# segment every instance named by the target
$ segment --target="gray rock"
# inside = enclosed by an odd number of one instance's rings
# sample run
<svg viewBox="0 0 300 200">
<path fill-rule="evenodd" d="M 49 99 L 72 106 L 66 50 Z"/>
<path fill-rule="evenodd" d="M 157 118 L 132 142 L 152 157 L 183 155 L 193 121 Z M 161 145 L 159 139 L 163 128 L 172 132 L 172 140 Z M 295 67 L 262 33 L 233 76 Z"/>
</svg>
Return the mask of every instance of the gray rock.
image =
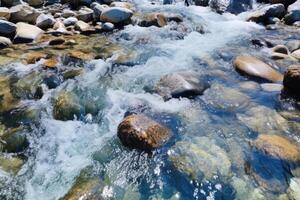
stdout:
<svg viewBox="0 0 300 200">
<path fill-rule="evenodd" d="M 35 24 L 36 22 L 36 20 L 41 13 L 36 10 L 33 8 L 27 5 L 21 4 L 23 5 L 18 5 L 10 8 L 11 15 L 11 19 L 10 20 L 15 23 L 20 22 L 26 22 L 31 24 Z"/>
<path fill-rule="evenodd" d="M 111 22 L 107 22 L 103 24 L 102 23 L 102 27 L 101 30 L 106 32 L 113 31 L 114 27 L 114 24 L 110 23 Z"/>
<path fill-rule="evenodd" d="M 34 41 L 39 38 L 39 35 L 40 37 L 42 33 L 43 35 L 43 30 L 42 30 L 36 26 L 28 24 L 21 22 L 20 22 L 16 24 L 17 28 L 16 35 L 14 39 L 14 43 L 29 43 Z"/>
<path fill-rule="evenodd" d="M 76 16 L 76 13 L 73 11 L 68 9 L 64 9 L 61 16 L 65 18 L 72 17 Z"/>
<path fill-rule="evenodd" d="M 101 21 L 106 22 L 110 22 L 116 24 L 125 22 L 131 19 L 133 12 L 131 10 L 124 8 L 113 7 L 111 8 L 105 9 L 101 14 L 100 19 Z"/>
<path fill-rule="evenodd" d="M 100 19 L 101 14 L 104 10 L 108 8 L 108 6 L 106 5 L 101 5 L 97 3 L 94 2 L 91 6 L 92 10 L 93 8 L 94 14 L 93 12 L 93 17 L 95 21 L 99 21 Z"/>
<path fill-rule="evenodd" d="M 12 38 L 15 36 L 16 30 L 16 26 L 15 24 L 4 20 L 0 20 L 0 36 L 2 36 Z"/>
<path fill-rule="evenodd" d="M 74 25 L 78 22 L 78 19 L 75 17 L 68 17 L 66 20 L 65 18 L 63 22 L 66 27 Z"/>
<path fill-rule="evenodd" d="M 39 16 L 36 21 L 36 26 L 37 26 L 42 29 L 45 29 L 52 28 L 56 21 L 55 21 L 54 17 L 50 14 L 43 14 L 39 15 Z"/>
<path fill-rule="evenodd" d="M 209 6 L 217 12 L 219 13 L 228 12 L 235 14 L 237 14 L 248 10 L 252 8 L 252 0 L 210 0 L 209 2 Z"/>
<path fill-rule="evenodd" d="M 8 8 L 4 7 L 0 7 L 0 18 L 6 18 L 4 19 L 9 20 L 11 15 L 10 12 L 10 10 Z"/>
<path fill-rule="evenodd" d="M 12 45 L 12 43 L 10 39 L 5 37 L 0 36 L 0 49 L 6 48 Z"/>
<path fill-rule="evenodd" d="M 178 73 L 174 73 L 163 76 L 159 81 L 156 86 L 155 91 L 160 95 L 166 100 L 171 98 L 188 97 L 192 97 L 203 94 L 204 91 L 209 87 L 208 83 L 205 78 L 198 74 L 194 72 L 176 72 Z"/>
<path fill-rule="evenodd" d="M 79 21 L 80 20 L 85 22 L 89 22 L 93 20 L 93 13 L 94 13 L 92 9 L 87 8 L 83 8 L 79 10 L 78 13 L 77 17 Z"/>
<path fill-rule="evenodd" d="M 283 4 L 273 4 L 275 5 L 270 5 L 260 8 L 252 13 L 248 20 L 251 21 L 255 21 L 253 22 L 260 23 L 267 24 L 267 23 L 271 17 L 273 18 L 275 17 L 280 19 L 283 18 L 286 12 L 285 8 Z"/>
</svg>

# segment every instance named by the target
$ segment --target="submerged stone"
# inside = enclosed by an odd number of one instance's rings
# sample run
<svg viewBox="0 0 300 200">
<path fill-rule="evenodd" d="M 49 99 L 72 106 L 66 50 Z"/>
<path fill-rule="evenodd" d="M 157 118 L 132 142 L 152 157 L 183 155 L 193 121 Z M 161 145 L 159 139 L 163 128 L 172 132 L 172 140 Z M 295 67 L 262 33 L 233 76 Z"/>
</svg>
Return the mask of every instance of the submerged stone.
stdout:
<svg viewBox="0 0 300 200">
<path fill-rule="evenodd" d="M 226 177 L 230 176 L 230 171 L 231 163 L 225 151 L 221 148 L 215 144 L 214 140 L 210 139 L 206 137 L 195 137 L 192 142 L 181 141 L 176 143 L 168 152 L 169 158 L 177 170 L 183 173 L 193 180 L 202 181 L 203 178 L 208 179 L 206 180 L 212 179 L 214 175 L 219 175 Z"/>
<path fill-rule="evenodd" d="M 21 159 L 17 157 L 7 157 L 1 156 L 0 159 L 0 169 L 5 171 L 6 172 L 14 174 L 17 174 L 19 170 L 20 170 L 24 163 L 25 162 Z"/>
<path fill-rule="evenodd" d="M 169 139 L 171 132 L 165 127 L 153 120 L 143 115 L 130 115 L 121 122 L 118 127 L 118 136 L 123 144 L 123 145 L 127 146 L 131 148 L 135 148 L 148 151 L 159 147 Z"/>
<path fill-rule="evenodd" d="M 260 134 L 257 139 L 251 143 L 256 149 L 272 157 L 277 159 L 284 160 L 296 163 L 300 163 L 300 147 L 292 143 L 287 139 L 278 135 L 272 135 Z"/>
<path fill-rule="evenodd" d="M 155 89 L 158 94 L 159 94 L 165 99 L 184 97 L 190 98 L 198 95 L 202 95 L 205 90 L 209 87 L 208 81 L 202 76 L 198 74 L 195 72 L 176 72 L 178 73 L 174 73 L 166 75 L 162 77 L 161 78 L 157 84 Z"/>
</svg>

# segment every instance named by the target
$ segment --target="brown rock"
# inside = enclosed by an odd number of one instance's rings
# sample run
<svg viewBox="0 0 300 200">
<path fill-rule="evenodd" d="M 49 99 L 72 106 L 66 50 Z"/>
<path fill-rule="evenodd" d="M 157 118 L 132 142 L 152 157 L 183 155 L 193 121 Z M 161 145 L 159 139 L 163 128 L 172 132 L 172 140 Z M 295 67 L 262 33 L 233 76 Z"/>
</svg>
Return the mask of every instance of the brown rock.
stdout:
<svg viewBox="0 0 300 200">
<path fill-rule="evenodd" d="M 300 162 L 300 148 L 285 138 L 282 137 L 277 135 L 271 135 L 263 134 L 258 136 L 258 137 L 252 144 L 256 149 L 265 153 L 266 154 L 278 159 L 294 162 Z"/>
<path fill-rule="evenodd" d="M 40 52 L 32 52 L 25 55 L 25 60 L 27 64 L 33 64 L 44 58 L 47 58 L 48 56 L 47 54 Z"/>
<path fill-rule="evenodd" d="M 92 53 L 85 53 L 81 51 L 77 50 L 72 50 L 74 51 L 70 51 L 69 54 L 70 57 L 73 58 L 85 61 L 87 60 L 91 60 L 95 58 L 95 55 Z"/>
<path fill-rule="evenodd" d="M 285 90 L 296 94 L 300 94 L 300 65 L 291 65 L 293 66 L 289 66 L 288 70 L 285 72 L 284 77 L 283 83 L 284 87 Z"/>
<path fill-rule="evenodd" d="M 156 122 L 149 118 L 143 115 L 130 115 L 123 120 L 118 127 L 118 136 L 123 144 L 124 145 L 133 148 L 144 150 L 150 150 L 158 147 L 162 145 L 170 136 L 170 131 L 165 127 Z"/>
<path fill-rule="evenodd" d="M 260 60 L 252 56 L 248 56 L 246 55 L 244 56 L 239 56 L 234 60 L 233 65 L 237 71 L 241 72 L 241 73 L 252 77 L 259 78 L 270 81 L 275 82 L 284 80 L 282 74 L 277 71 L 267 64 Z"/>
<path fill-rule="evenodd" d="M 43 65 L 47 68 L 53 69 L 56 68 L 56 67 L 58 63 L 57 59 L 53 57 L 53 58 L 46 59 L 43 63 Z"/>
<path fill-rule="evenodd" d="M 162 27 L 166 25 L 167 25 L 167 21 L 166 17 L 162 14 L 158 13 L 154 13 L 146 15 L 143 19 L 139 24 L 140 26 L 145 27 L 153 26 Z"/>
</svg>

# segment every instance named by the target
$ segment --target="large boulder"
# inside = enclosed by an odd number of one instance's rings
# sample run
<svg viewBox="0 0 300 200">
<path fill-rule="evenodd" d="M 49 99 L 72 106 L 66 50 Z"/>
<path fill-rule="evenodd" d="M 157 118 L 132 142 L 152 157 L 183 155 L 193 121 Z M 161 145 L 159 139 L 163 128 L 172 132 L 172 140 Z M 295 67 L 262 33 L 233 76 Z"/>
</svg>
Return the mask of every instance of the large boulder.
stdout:
<svg viewBox="0 0 300 200">
<path fill-rule="evenodd" d="M 209 86 L 207 81 L 204 77 L 200 75 L 195 72 L 176 72 L 178 73 L 174 73 L 166 75 L 162 77 L 161 78 L 157 84 L 155 88 L 155 91 L 159 94 L 166 100 L 170 99 L 171 98 L 188 97 L 188 98 L 203 94 L 203 93 Z"/>
<path fill-rule="evenodd" d="M 36 20 L 40 14 L 40 12 L 39 12 L 33 8 L 27 5 L 23 4 L 22 5 L 18 5 L 10 8 L 11 16 L 10 20 L 15 23 L 20 22 L 24 22 L 32 24 L 35 24 L 36 22 Z"/>
<path fill-rule="evenodd" d="M 235 69 L 239 72 L 244 75 L 269 81 L 274 82 L 282 81 L 283 79 L 283 75 L 277 71 L 267 64 L 253 56 L 243 55 L 244 56 L 239 56 L 234 60 L 233 65 Z"/>
<path fill-rule="evenodd" d="M 20 22 L 15 25 L 17 25 L 17 29 L 15 38 L 14 39 L 14 43 L 28 43 L 32 42 L 36 40 L 42 35 L 44 31 L 39 28 L 36 26 L 28 24 L 21 22 Z"/>
<path fill-rule="evenodd" d="M 77 19 L 88 23 L 89 22 L 93 20 L 93 10 L 89 8 L 83 8 L 78 11 Z"/>
<path fill-rule="evenodd" d="M 246 11 L 252 8 L 252 0 L 210 0 L 209 2 L 209 6 L 217 12 L 219 13 L 230 12 L 236 14 Z"/>
<path fill-rule="evenodd" d="M 300 66 L 298 65 L 293 65 L 288 68 L 289 69 L 285 72 L 284 77 L 283 83 L 284 87 L 284 90 L 289 91 L 287 92 L 293 93 L 299 95 L 300 95 Z"/>
<path fill-rule="evenodd" d="M 0 20 L 0 36 L 8 37 L 9 38 L 13 38 L 15 36 L 16 30 L 17 28 L 15 24 L 7 21 L 5 20 Z"/>
<path fill-rule="evenodd" d="M 133 14 L 134 13 L 130 10 L 125 8 L 114 7 L 113 7 L 106 9 L 101 13 L 100 20 L 104 22 L 110 22 L 115 24 L 124 23 L 130 20 Z"/>
<path fill-rule="evenodd" d="M 135 148 L 148 151 L 159 147 L 169 139 L 170 135 L 170 130 L 153 120 L 143 115 L 135 115 L 135 114 L 127 117 L 119 124 L 118 129 L 118 136 L 122 143 L 122 144 L 131 148 Z"/>
<path fill-rule="evenodd" d="M 257 23 L 269 24 L 268 23 L 270 18 L 279 18 L 279 19 L 283 18 L 286 13 L 286 10 L 283 4 L 276 4 L 272 5 L 268 5 L 261 8 L 260 8 L 252 13 L 248 19 L 248 21 L 253 21 Z"/>
</svg>

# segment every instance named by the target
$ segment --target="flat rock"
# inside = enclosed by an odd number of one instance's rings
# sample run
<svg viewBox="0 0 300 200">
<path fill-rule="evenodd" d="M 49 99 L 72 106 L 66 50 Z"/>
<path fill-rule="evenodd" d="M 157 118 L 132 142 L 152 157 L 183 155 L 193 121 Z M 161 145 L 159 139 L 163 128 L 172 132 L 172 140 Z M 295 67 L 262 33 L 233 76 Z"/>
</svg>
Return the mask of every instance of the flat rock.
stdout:
<svg viewBox="0 0 300 200">
<path fill-rule="evenodd" d="M 16 24 L 17 26 L 17 30 L 16 35 L 14 39 L 14 43 L 28 43 L 32 42 L 36 40 L 42 35 L 44 31 L 39 28 L 36 26 L 28 24 L 21 22 L 20 22 Z"/>
<path fill-rule="evenodd" d="M 237 71 L 242 73 L 242 74 L 257 78 L 263 79 L 269 81 L 275 82 L 282 81 L 283 79 L 283 75 L 264 62 L 252 56 L 239 56 L 234 60 L 233 65 Z"/>
<path fill-rule="evenodd" d="M 122 143 L 122 144 L 131 148 L 135 148 L 148 151 L 159 147 L 169 139 L 171 133 L 169 129 L 165 127 L 153 120 L 143 115 L 130 115 L 121 122 L 118 127 L 118 136 Z"/>
</svg>

